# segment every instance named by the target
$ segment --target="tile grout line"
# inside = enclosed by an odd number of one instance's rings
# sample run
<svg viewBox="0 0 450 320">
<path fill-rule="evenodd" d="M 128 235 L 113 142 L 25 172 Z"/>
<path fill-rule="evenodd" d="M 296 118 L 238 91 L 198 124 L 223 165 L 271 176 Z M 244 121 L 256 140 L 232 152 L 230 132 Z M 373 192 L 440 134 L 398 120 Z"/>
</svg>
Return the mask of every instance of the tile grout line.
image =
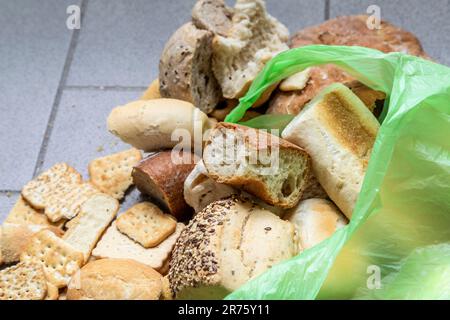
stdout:
<svg viewBox="0 0 450 320">
<path fill-rule="evenodd" d="M 325 0 L 324 17 L 324 19 L 325 21 L 330 19 L 330 1 L 332 0 Z"/>
<path fill-rule="evenodd" d="M 17 194 L 21 192 L 20 190 L 0 190 L 0 194 Z"/>
<path fill-rule="evenodd" d="M 40 170 L 43 164 L 47 149 L 54 122 L 56 118 L 57 110 L 59 106 L 64 88 L 68 77 L 69 71 L 73 58 L 75 50 L 79 35 L 81 29 L 74 29 L 72 33 L 65 61 L 53 103 L 47 125 L 37 159 L 33 173 L 34 178 Z M 80 7 L 80 11 L 81 13 L 80 20 L 82 24 L 84 20 L 85 11 L 87 6 L 88 0 L 81 0 Z"/>
<path fill-rule="evenodd" d="M 147 87 L 143 86 L 116 86 L 118 85 L 112 86 L 107 86 L 87 85 L 68 85 L 63 87 L 64 90 L 79 91 L 89 90 L 96 91 L 143 91 L 147 89 Z"/>
</svg>

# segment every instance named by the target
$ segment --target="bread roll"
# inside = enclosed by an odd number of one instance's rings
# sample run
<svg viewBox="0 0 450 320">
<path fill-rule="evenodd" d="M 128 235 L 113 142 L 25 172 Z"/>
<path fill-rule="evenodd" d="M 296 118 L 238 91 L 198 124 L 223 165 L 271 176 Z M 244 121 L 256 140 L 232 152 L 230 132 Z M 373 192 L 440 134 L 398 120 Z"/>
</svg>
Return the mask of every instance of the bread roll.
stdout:
<svg viewBox="0 0 450 320">
<path fill-rule="evenodd" d="M 162 276 L 152 268 L 148 266 L 133 260 L 123 259 L 102 259 L 90 262 L 80 269 L 73 277 L 68 287 L 67 296 L 67 300 L 158 300 L 162 293 Z"/>
<path fill-rule="evenodd" d="M 180 99 L 192 103 L 206 113 L 210 113 L 217 105 L 221 97 L 221 91 L 212 71 L 211 60 L 212 49 L 211 46 L 213 33 L 205 30 L 201 30 L 197 28 L 191 23 L 186 23 L 174 33 L 167 43 L 160 58 L 159 69 L 160 92 L 163 97 Z"/>
<path fill-rule="evenodd" d="M 283 138 L 305 149 L 311 156 L 314 174 L 329 196 L 345 215 L 350 219 L 362 184 L 372 149 L 379 127 L 378 121 L 359 99 L 345 86 L 341 84 L 334 84 L 327 88 L 298 115 L 291 122 L 282 133 Z"/>
<path fill-rule="evenodd" d="M 309 156 L 304 150 L 289 142 L 263 131 L 229 123 L 219 123 L 214 129 L 204 149 L 203 160 L 209 176 L 218 182 L 230 185 L 246 191 L 271 205 L 283 208 L 291 208 L 297 204 L 310 178 L 311 166 Z"/>
<path fill-rule="evenodd" d="M 231 26 L 232 9 L 227 6 L 223 0 L 198 0 L 194 6 L 192 12 L 192 22 L 197 28 L 206 30 L 210 31 L 214 34 L 218 34 L 223 36 L 227 35 Z"/>
<path fill-rule="evenodd" d="M 178 218 L 182 218 L 189 214 L 191 211 L 184 199 L 183 192 L 185 180 L 195 166 L 197 157 L 193 154 L 187 154 L 183 153 L 183 156 L 188 156 L 191 160 L 181 163 L 177 163 L 173 160 L 171 151 L 164 151 L 152 155 L 141 161 L 132 171 L 133 182 L 140 191 L 154 199 L 163 209 Z"/>
<path fill-rule="evenodd" d="M 161 97 L 161 95 L 159 89 L 159 79 L 155 79 L 149 86 L 145 92 L 143 94 L 140 99 L 143 100 L 160 99 Z"/>
<path fill-rule="evenodd" d="M 329 237 L 337 230 L 347 224 L 347 220 L 335 205 L 331 201 L 323 199 L 310 199 L 300 202 L 298 206 L 290 211 L 285 218 L 296 226 L 297 232 L 299 239 L 299 252 L 311 248 Z"/>
<path fill-rule="evenodd" d="M 234 197 L 212 203 L 194 217 L 180 235 L 172 254 L 172 259 L 168 275 L 171 290 L 176 299 L 221 299 L 250 279 L 262 273 L 277 263 L 292 257 L 296 251 L 295 235 L 294 227 L 290 222 L 282 220 L 270 212 L 263 209 L 251 202 L 243 202 Z"/>
<path fill-rule="evenodd" d="M 180 143 L 177 135 L 172 140 L 172 135 L 175 129 L 184 130 L 190 135 L 181 141 L 181 145 L 188 147 L 193 147 L 194 139 L 194 133 L 201 136 L 196 139 L 202 140 L 202 134 L 208 127 L 208 116 L 188 102 L 174 99 L 153 99 L 151 100 L 138 100 L 113 109 L 108 118 L 108 128 L 110 132 L 117 136 L 125 142 L 137 148 L 148 152 L 162 149 L 171 148 Z"/>
</svg>

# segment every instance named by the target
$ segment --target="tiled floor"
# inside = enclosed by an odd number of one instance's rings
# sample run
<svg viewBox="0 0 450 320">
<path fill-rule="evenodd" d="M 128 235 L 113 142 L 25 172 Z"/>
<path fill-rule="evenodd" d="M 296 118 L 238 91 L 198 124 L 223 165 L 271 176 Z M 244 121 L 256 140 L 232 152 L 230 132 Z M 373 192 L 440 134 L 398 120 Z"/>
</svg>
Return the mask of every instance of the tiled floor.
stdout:
<svg viewBox="0 0 450 320">
<path fill-rule="evenodd" d="M 159 56 L 166 40 L 175 29 L 189 19 L 190 11 L 195 0 L 13 0 L 0 0 L 0 151 L 0 223 L 17 197 L 21 186 L 41 170 L 59 161 L 68 161 L 86 176 L 86 166 L 92 158 L 126 148 L 120 142 L 106 131 L 106 118 L 112 108 L 136 98 L 157 75 Z M 348 14 L 365 13 L 369 4 L 378 4 L 381 9 L 381 16 L 416 33 L 421 39 L 427 52 L 439 62 L 450 65 L 450 0 L 423 1 L 419 0 L 267 0 L 267 9 L 293 32 L 300 28 L 322 22 L 327 17 Z M 66 28 L 66 7 L 73 4 L 80 5 L 82 14 L 81 29 L 73 31 Z M 134 190 L 125 202 L 127 207 L 140 196 Z"/>
</svg>

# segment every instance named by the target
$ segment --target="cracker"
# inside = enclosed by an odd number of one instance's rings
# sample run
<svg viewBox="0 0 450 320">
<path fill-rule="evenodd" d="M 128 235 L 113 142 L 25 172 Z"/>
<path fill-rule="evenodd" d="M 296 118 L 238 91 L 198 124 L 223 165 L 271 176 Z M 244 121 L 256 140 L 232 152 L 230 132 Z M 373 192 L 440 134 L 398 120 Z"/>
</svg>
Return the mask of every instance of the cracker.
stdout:
<svg viewBox="0 0 450 320">
<path fill-rule="evenodd" d="M 129 237 L 142 245 L 143 247 L 148 248 L 155 247 L 173 233 L 176 228 L 176 221 L 172 216 L 165 214 L 155 205 L 149 202 L 143 202 L 135 205 L 129 209 L 117 219 L 116 224 L 118 230 Z"/>
<path fill-rule="evenodd" d="M 59 296 L 59 291 L 58 287 L 57 287 L 50 283 L 47 283 L 47 293 L 45 299 L 46 300 L 58 300 Z"/>
<path fill-rule="evenodd" d="M 0 271 L 0 300 L 42 300 L 46 296 L 47 290 L 47 285 L 45 275 L 41 264 L 23 262 Z"/>
<path fill-rule="evenodd" d="M 21 195 L 5 220 L 5 223 L 24 224 L 51 226 L 62 228 L 64 221 L 64 219 L 57 223 L 53 223 L 49 221 L 47 217 L 42 210 L 38 210 L 29 205 Z"/>
<path fill-rule="evenodd" d="M 50 220 L 50 221 L 55 222 L 64 219 L 71 219 L 78 215 L 82 204 L 92 196 L 100 192 L 99 190 L 89 183 L 81 183 L 77 184 L 67 185 L 61 188 L 50 197 L 49 197 L 47 205 L 45 209 L 45 213 Z"/>
<path fill-rule="evenodd" d="M 35 209 L 43 209 L 46 207 L 48 199 L 57 190 L 63 186 L 81 183 L 82 179 L 81 175 L 76 170 L 65 163 L 58 163 L 53 166 L 25 185 L 22 190 L 22 195 Z"/>
<path fill-rule="evenodd" d="M 24 262 L 34 262 L 39 263 L 43 266 L 46 277 L 49 282 L 59 288 L 65 287 L 69 282 L 72 275 L 82 266 L 84 259 L 82 253 L 73 248 L 62 239 L 53 234 L 51 231 L 43 230 L 34 235 L 33 237 L 29 242 L 24 252 L 22 252 L 20 260 Z"/>
<path fill-rule="evenodd" d="M 116 215 L 119 208 L 119 204 L 117 200 L 105 194 L 99 194 L 93 196 L 83 203 L 80 213 L 73 221 L 70 225 L 63 238 L 65 241 L 75 249 L 83 253 L 86 262 L 99 239 Z"/>
<path fill-rule="evenodd" d="M 131 175 L 133 167 L 143 158 L 140 151 L 134 148 L 128 150 L 96 159 L 90 162 L 89 167 L 90 182 L 101 191 L 119 200 L 123 198 L 126 191 L 133 183 Z"/>
<path fill-rule="evenodd" d="M 155 269 L 160 269 L 166 260 L 170 255 L 176 241 L 184 227 L 183 223 L 177 223 L 176 231 L 164 241 L 156 247 L 147 249 L 135 242 L 125 235 L 118 231 L 118 230 L 114 221 L 113 224 L 107 230 L 93 251 L 93 255 L 97 258 L 115 258 L 132 259 L 145 264 Z"/>
</svg>

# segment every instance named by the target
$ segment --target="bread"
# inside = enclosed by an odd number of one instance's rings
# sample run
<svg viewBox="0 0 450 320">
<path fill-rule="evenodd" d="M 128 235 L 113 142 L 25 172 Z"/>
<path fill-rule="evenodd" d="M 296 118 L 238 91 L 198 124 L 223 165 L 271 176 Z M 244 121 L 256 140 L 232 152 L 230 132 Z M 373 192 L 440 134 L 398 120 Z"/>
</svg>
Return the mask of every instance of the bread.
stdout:
<svg viewBox="0 0 450 320">
<path fill-rule="evenodd" d="M 313 44 L 359 46 L 371 48 L 386 52 L 401 52 L 426 58 L 428 58 L 419 41 L 414 35 L 385 21 L 381 21 L 380 29 L 367 29 L 367 15 L 358 15 L 356 16 L 344 16 L 329 20 L 321 24 L 300 30 L 290 39 L 290 47 L 295 48 Z M 274 114 L 298 114 L 305 105 L 315 97 L 318 93 L 329 85 L 336 82 L 345 83 L 354 81 L 355 79 L 335 66 L 328 65 L 311 68 L 310 79 L 305 88 L 291 92 L 277 91 L 272 98 L 268 112 Z M 384 100 L 384 94 L 365 87 L 364 91 L 358 90 L 353 90 L 369 108 L 373 111 L 375 100 Z M 366 99 L 367 95 L 371 99 Z"/>
<path fill-rule="evenodd" d="M 362 184 L 372 149 L 379 127 L 378 121 L 359 99 L 345 86 L 341 84 L 334 84 L 320 93 L 318 97 L 305 107 L 303 111 L 292 120 L 282 133 L 283 138 L 304 148 L 311 156 L 314 174 L 328 195 L 346 216 L 350 219 Z"/>
<path fill-rule="evenodd" d="M 150 156 L 143 160 L 134 168 L 132 173 L 133 181 L 137 188 L 143 193 L 149 196 L 166 211 L 178 218 L 184 217 L 191 212 L 184 199 L 183 195 L 184 183 L 186 178 L 193 169 L 195 165 L 196 157 L 192 154 L 183 153 L 183 156 L 187 156 L 191 159 L 183 163 L 177 164 L 172 159 L 172 151 L 164 151 Z"/>
<path fill-rule="evenodd" d="M 194 6 L 192 12 L 192 21 L 195 26 L 200 29 L 208 30 L 214 34 L 225 36 L 227 35 L 232 25 L 231 21 L 232 15 L 232 9 L 227 6 L 223 0 L 198 0 Z"/>
<path fill-rule="evenodd" d="M 159 79 L 154 79 L 156 80 L 153 80 L 147 89 L 143 94 L 140 99 L 143 100 L 149 100 L 162 98 L 160 93 L 159 88 L 160 84 L 159 83 Z"/>
<path fill-rule="evenodd" d="M 291 222 L 295 225 L 299 239 L 299 252 L 311 248 L 329 237 L 337 230 L 345 226 L 348 222 L 346 218 L 334 204 L 329 200 L 313 198 L 300 202 L 298 206 L 290 211 L 286 216 L 285 219 Z"/>
<path fill-rule="evenodd" d="M 213 32 L 198 29 L 190 22 L 185 24 L 176 31 L 167 42 L 160 58 L 159 69 L 160 93 L 162 97 L 179 99 L 193 103 L 197 107 L 205 113 L 210 113 L 217 105 L 221 97 L 221 91 L 212 71 L 211 62 Z"/>
<path fill-rule="evenodd" d="M 294 232 L 294 226 L 290 223 L 263 209 L 251 202 L 243 202 L 234 197 L 212 203 L 194 217 L 180 235 L 173 251 L 168 276 L 171 291 L 177 299 L 220 299 L 239 287 L 249 280 L 265 271 L 277 263 L 292 257 L 296 251 Z"/>
<path fill-rule="evenodd" d="M 224 121 L 227 115 L 239 104 L 239 100 L 235 99 L 231 100 L 228 100 L 224 101 L 224 105 L 221 109 L 220 106 L 213 111 L 210 115 L 212 117 L 218 121 L 220 122 Z M 259 112 L 254 110 L 249 110 L 245 113 L 244 117 L 240 120 L 243 122 L 262 115 L 263 114 Z M 262 99 L 261 98 L 257 101 L 257 102 Z M 262 98 L 264 98 L 263 95 Z"/>
<path fill-rule="evenodd" d="M 188 102 L 174 99 L 153 99 L 151 100 L 138 100 L 113 109 L 108 118 L 108 130 L 125 142 L 139 149 L 146 151 L 157 151 L 161 149 L 171 148 L 177 145 L 185 146 L 187 148 L 193 148 L 194 138 L 194 134 L 200 134 L 200 143 L 202 138 L 201 134 L 208 128 L 208 116 Z M 176 138 L 172 139 L 172 135 L 176 129 L 183 135 L 189 134 L 186 139 L 179 142 Z"/>
<path fill-rule="evenodd" d="M 232 19 L 232 25 L 226 36 L 216 35 L 213 41 L 213 68 L 214 74 L 222 88 L 223 96 L 228 99 L 240 98 L 246 93 L 251 83 L 269 60 L 281 51 L 287 50 L 288 32 L 287 28 L 266 12 L 265 3 L 261 0 L 237 0 Z"/>
<path fill-rule="evenodd" d="M 67 296 L 67 300 L 156 300 L 160 298 L 162 291 L 162 278 L 160 274 L 148 266 L 133 260 L 123 259 L 101 259 L 87 264 L 78 271 L 73 277 L 68 287 Z"/>
<path fill-rule="evenodd" d="M 289 142 L 270 134 L 265 131 L 228 123 L 219 123 L 212 132 L 211 136 L 204 149 L 203 160 L 209 176 L 218 182 L 230 185 L 244 190 L 258 197 L 269 204 L 284 208 L 290 208 L 296 205 L 300 199 L 310 176 L 311 167 L 309 155 L 302 149 Z"/>
</svg>

